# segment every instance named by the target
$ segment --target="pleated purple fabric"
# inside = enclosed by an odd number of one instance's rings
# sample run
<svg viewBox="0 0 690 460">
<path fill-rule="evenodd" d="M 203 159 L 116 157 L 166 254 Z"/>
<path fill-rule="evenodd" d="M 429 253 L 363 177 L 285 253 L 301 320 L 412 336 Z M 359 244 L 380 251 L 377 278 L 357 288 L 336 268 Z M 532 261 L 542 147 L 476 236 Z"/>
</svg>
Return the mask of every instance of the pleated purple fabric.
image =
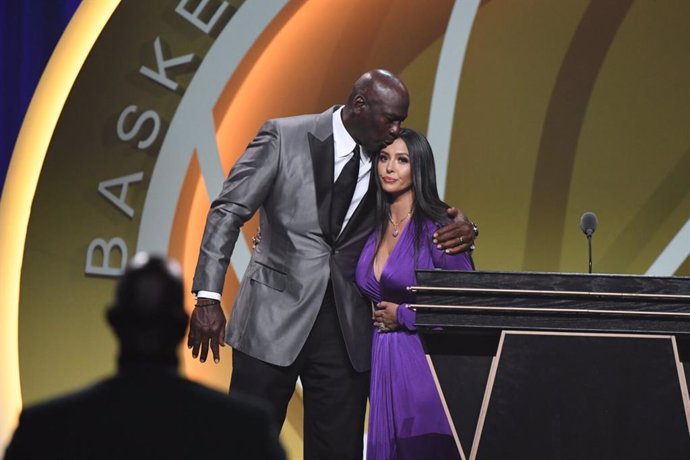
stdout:
<svg viewBox="0 0 690 460">
<path fill-rule="evenodd" d="M 373 269 L 373 263 L 376 247 L 376 233 L 370 236 L 361 253 L 356 273 L 356 280 L 362 292 L 375 303 L 383 300 L 401 304 L 398 310 L 398 320 L 403 326 L 396 331 L 383 333 L 372 327 L 373 339 L 369 421 L 367 451 L 367 460 L 444 459 L 461 458 L 456 445 L 419 338 L 414 327 L 415 313 L 405 307 L 415 301 L 414 295 L 407 291 L 405 287 L 417 284 L 414 269 L 427 269 L 472 270 L 472 263 L 466 254 L 446 255 L 431 243 L 432 234 L 438 227 L 431 222 L 426 223 L 416 256 L 414 245 L 414 226 L 408 222 L 383 268 L 380 280 L 376 280 Z"/>
</svg>

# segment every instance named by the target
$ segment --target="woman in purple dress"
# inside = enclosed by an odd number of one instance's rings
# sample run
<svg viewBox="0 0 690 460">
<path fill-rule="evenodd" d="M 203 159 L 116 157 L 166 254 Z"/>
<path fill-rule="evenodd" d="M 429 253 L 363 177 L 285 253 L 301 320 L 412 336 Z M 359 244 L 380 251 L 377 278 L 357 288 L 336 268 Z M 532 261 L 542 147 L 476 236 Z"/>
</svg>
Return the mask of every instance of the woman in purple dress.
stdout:
<svg viewBox="0 0 690 460">
<path fill-rule="evenodd" d="M 415 312 L 407 308 L 416 298 L 405 287 L 417 284 L 414 269 L 432 269 L 473 270 L 473 264 L 469 254 L 446 255 L 433 244 L 433 235 L 439 227 L 447 223 L 447 205 L 440 200 L 437 190 L 433 154 L 426 138 L 413 130 L 403 129 L 398 139 L 381 151 L 375 161 L 378 190 L 377 226 L 362 250 L 356 273 L 356 280 L 361 290 L 375 304 L 374 320 L 367 460 L 414 459 L 448 459 L 461 458 L 415 327 Z"/>
</svg>

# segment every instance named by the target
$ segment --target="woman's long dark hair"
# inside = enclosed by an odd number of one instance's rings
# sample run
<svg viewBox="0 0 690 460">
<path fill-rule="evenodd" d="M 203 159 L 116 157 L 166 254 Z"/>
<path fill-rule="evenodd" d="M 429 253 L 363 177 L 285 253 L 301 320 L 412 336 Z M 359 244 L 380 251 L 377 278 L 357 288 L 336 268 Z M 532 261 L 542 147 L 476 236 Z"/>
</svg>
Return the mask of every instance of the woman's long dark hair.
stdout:
<svg viewBox="0 0 690 460">
<path fill-rule="evenodd" d="M 405 142 L 409 153 L 412 177 L 413 205 L 412 221 L 414 233 L 415 255 L 420 244 L 425 221 L 430 220 L 440 225 L 446 224 L 450 222 L 447 212 L 449 206 L 440 199 L 437 188 L 435 169 L 435 163 L 431 147 L 425 136 L 411 129 L 404 128 L 400 131 L 399 138 Z M 379 233 L 377 249 L 383 239 L 390 217 L 390 205 L 388 196 L 381 186 L 378 170 L 379 155 L 377 155 L 374 162 L 377 191 L 377 226 Z"/>
</svg>

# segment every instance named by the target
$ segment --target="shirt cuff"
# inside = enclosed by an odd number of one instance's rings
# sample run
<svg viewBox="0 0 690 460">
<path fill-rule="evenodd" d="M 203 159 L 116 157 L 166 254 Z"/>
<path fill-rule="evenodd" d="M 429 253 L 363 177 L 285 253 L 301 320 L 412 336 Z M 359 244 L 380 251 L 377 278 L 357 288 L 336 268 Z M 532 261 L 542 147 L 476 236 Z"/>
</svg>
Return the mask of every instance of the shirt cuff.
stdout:
<svg viewBox="0 0 690 460">
<path fill-rule="evenodd" d="M 221 294 L 215 292 L 199 290 L 196 294 L 196 298 L 201 298 L 214 299 L 220 301 L 221 299 Z"/>
</svg>

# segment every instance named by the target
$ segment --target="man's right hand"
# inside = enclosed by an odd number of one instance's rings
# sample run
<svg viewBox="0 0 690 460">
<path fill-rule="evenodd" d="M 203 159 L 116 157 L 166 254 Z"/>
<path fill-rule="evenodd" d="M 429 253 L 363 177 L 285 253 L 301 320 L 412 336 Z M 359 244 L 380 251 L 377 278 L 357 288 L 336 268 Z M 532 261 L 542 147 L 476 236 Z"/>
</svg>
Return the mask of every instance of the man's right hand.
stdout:
<svg viewBox="0 0 690 460">
<path fill-rule="evenodd" d="M 456 208 L 449 208 L 447 212 L 449 217 L 453 219 L 451 223 L 437 230 L 433 235 L 433 242 L 438 248 L 443 250 L 448 254 L 457 254 L 466 251 L 474 251 L 474 241 L 478 235 L 478 228 L 460 211 Z"/>
<path fill-rule="evenodd" d="M 207 358 L 209 347 L 209 341 L 215 363 L 220 362 L 219 346 L 224 346 L 224 339 L 226 320 L 224 313 L 219 302 L 214 302 L 204 306 L 196 306 L 192 313 L 190 321 L 190 329 L 187 346 L 192 350 L 192 355 L 195 360 L 198 356 L 201 363 L 204 363 Z M 199 349 L 201 349 L 201 353 L 199 357 Z"/>
</svg>

